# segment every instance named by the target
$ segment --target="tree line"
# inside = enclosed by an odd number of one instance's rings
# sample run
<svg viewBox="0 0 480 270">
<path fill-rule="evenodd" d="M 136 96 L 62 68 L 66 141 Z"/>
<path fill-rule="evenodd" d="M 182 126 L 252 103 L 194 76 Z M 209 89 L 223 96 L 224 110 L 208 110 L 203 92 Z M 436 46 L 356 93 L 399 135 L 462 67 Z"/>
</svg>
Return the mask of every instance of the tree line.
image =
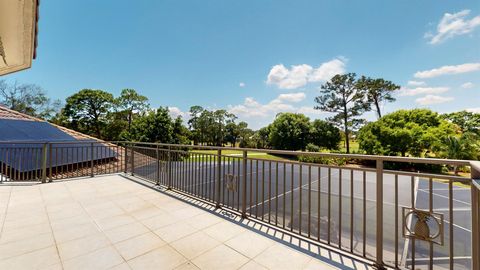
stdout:
<svg viewBox="0 0 480 270">
<path fill-rule="evenodd" d="M 332 116 L 324 120 L 317 119 L 311 120 L 305 115 L 297 113 L 279 113 L 271 124 L 258 130 L 251 129 L 246 122 L 241 121 L 233 114 L 224 109 L 211 110 L 198 106 L 192 106 L 189 111 L 188 121 L 184 122 L 183 117 L 171 117 L 168 107 L 151 108 L 148 98 L 131 89 L 123 89 L 117 98 L 104 90 L 83 89 L 67 98 L 64 105 L 60 106 L 61 102 L 50 100 L 42 89 L 35 85 L 8 84 L 4 81 L 0 81 L 0 103 L 15 110 L 31 115 L 43 118 L 60 125 L 106 140 L 131 140 L 138 141 L 238 147 L 317 151 L 339 151 L 341 142 L 345 142 L 345 152 L 350 153 L 350 141 L 354 136 L 360 145 L 358 153 L 423 157 L 440 157 L 460 159 L 479 159 L 480 114 L 461 112 L 440 114 L 424 109 L 401 110 L 385 115 L 381 112 L 382 104 L 395 101 L 394 94 L 400 87 L 390 81 L 362 76 L 358 77 L 353 73 L 337 75 L 321 86 L 320 95 L 314 99 L 316 109 L 332 113 Z M 375 111 L 378 120 L 369 122 L 361 117 L 367 111 Z"/>
</svg>

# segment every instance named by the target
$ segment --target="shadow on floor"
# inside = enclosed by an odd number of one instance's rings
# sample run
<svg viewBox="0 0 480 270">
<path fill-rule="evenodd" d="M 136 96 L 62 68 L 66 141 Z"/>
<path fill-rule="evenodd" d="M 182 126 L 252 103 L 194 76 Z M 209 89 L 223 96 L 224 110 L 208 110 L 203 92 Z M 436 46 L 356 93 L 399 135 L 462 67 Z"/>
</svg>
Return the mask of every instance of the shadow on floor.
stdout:
<svg viewBox="0 0 480 270">
<path fill-rule="evenodd" d="M 170 197 L 178 199 L 190 205 L 208 212 L 219 217 L 234 223 L 256 233 L 301 252 L 340 269 L 374 269 L 371 264 L 366 263 L 360 258 L 356 258 L 337 250 L 333 247 L 331 247 L 321 244 L 315 243 L 294 235 L 268 224 L 263 223 L 250 218 L 243 218 L 237 213 L 229 209 L 216 208 L 213 204 L 197 199 L 185 194 L 173 190 L 169 190 L 164 187 L 155 185 L 154 183 L 149 182 L 137 177 L 127 175 L 119 174 L 119 176 L 147 187 L 155 190 Z"/>
</svg>

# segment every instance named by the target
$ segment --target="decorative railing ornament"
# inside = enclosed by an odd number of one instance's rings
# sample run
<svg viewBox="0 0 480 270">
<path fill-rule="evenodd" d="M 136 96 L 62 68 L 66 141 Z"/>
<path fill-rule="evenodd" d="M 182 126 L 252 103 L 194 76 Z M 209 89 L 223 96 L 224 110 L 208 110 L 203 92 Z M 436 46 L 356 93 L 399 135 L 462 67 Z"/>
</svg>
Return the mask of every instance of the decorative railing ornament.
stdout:
<svg viewBox="0 0 480 270">
<path fill-rule="evenodd" d="M 403 236 L 407 238 L 411 238 L 434 243 L 439 245 L 443 245 L 444 239 L 444 219 L 443 214 L 420 210 L 419 209 L 403 207 Z"/>
<path fill-rule="evenodd" d="M 236 175 L 230 174 L 226 174 L 224 178 L 226 189 L 230 191 L 235 192 L 237 191 L 237 183 L 238 178 Z"/>
<path fill-rule="evenodd" d="M 8 65 L 7 61 L 6 60 L 6 55 L 3 45 L 2 40 L 0 35 L 0 56 L 2 57 L 3 61 L 6 64 L 4 65 Z"/>
</svg>

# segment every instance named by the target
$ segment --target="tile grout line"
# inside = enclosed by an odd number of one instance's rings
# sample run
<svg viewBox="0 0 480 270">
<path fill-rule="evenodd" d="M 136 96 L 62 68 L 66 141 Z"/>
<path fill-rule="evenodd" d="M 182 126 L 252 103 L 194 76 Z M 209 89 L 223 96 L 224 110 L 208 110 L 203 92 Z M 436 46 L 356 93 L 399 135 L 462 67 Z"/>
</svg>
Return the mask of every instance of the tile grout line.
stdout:
<svg viewBox="0 0 480 270">
<path fill-rule="evenodd" d="M 13 187 L 11 187 L 10 190 L 7 201 L 7 203 L 5 211 L 5 216 L 2 222 L 2 226 L 0 232 L 0 240 L 3 235 L 3 232 L 4 228 L 8 213 L 8 211 L 10 203 L 11 195 L 13 191 Z"/>
<path fill-rule="evenodd" d="M 122 259 L 124 261 L 123 262 L 117 265 L 115 265 L 109 268 L 109 269 L 122 264 L 122 263 L 126 263 L 129 267 L 127 260 L 123 257 L 119 251 L 111 241 L 106 235 L 105 232 L 92 216 L 90 214 L 82 203 L 76 199 L 75 200 L 82 208 L 89 217 L 91 221 L 92 221 L 108 242 L 110 245 Z M 75 258 L 81 257 L 106 247 L 102 247 L 92 251 L 92 252 L 74 257 Z M 106 201 L 114 203 L 116 205 L 109 197 Z M 94 187 L 94 189 L 98 194 L 98 189 Z M 74 258 L 70 258 L 69 260 L 73 259 Z M 69 188 L 69 192 L 71 192 L 70 190 Z M 91 185 L 94 186 L 96 185 Z M 124 239 L 127 240 L 129 239 Z"/>
<path fill-rule="evenodd" d="M 49 213 L 47 209 L 46 203 L 42 189 L 40 184 L 39 189 L 42 199 L 44 208 L 47 216 L 49 226 L 50 226 L 52 236 L 54 241 L 55 247 L 60 263 L 61 268 L 64 269 L 63 261 L 60 255 L 60 253 L 58 249 L 58 245 L 51 222 Z M 69 192 L 69 193 L 71 192 L 67 189 Z M 47 183 L 45 184 L 50 184 L 48 183 Z M 63 182 L 62 185 L 64 185 Z"/>
</svg>

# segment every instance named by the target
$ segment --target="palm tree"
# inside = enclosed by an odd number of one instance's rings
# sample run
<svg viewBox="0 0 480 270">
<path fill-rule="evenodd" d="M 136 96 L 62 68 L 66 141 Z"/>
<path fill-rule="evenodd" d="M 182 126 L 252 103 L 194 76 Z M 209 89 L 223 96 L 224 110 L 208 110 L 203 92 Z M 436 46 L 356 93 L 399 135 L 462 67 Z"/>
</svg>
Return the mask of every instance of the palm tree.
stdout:
<svg viewBox="0 0 480 270">
<path fill-rule="evenodd" d="M 476 135 L 471 133 L 463 133 L 460 137 L 454 136 L 448 136 L 444 141 L 444 151 L 443 156 L 449 159 L 462 159 L 467 160 L 478 159 L 480 150 L 478 139 Z M 458 170 L 459 169 L 457 165 L 454 166 L 454 171 L 457 176 Z"/>
</svg>

